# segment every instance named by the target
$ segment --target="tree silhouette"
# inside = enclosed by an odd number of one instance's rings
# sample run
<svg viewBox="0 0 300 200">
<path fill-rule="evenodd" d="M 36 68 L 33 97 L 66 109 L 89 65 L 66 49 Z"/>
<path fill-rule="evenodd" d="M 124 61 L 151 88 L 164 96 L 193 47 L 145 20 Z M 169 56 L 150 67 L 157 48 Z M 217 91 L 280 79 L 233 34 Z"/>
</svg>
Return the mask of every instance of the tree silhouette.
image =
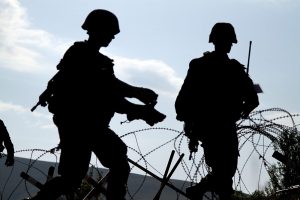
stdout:
<svg viewBox="0 0 300 200">
<path fill-rule="evenodd" d="M 278 143 L 274 146 L 276 154 L 274 152 L 273 157 L 275 157 L 280 161 L 273 165 L 272 165 L 269 172 L 270 176 L 270 181 L 266 187 L 265 192 L 269 195 L 273 195 L 277 193 L 279 197 L 285 195 L 290 195 L 288 199 L 293 199 L 292 195 L 296 192 L 299 196 L 300 189 L 295 188 L 295 186 L 300 185 L 300 132 L 295 128 L 287 128 L 278 136 Z"/>
</svg>

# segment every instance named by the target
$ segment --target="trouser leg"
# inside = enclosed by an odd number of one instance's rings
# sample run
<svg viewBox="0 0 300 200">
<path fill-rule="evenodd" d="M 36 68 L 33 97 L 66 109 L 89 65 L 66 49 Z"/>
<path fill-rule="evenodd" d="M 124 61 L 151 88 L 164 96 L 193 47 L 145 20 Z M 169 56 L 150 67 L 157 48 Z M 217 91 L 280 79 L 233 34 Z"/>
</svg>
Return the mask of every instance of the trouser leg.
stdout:
<svg viewBox="0 0 300 200">
<path fill-rule="evenodd" d="M 110 168 L 110 173 L 108 178 L 107 195 L 107 200 L 124 200 L 127 192 L 126 188 L 129 172 L 130 169 L 128 164 L 125 159 L 122 163 L 122 160 L 117 167 L 114 166 Z"/>
<path fill-rule="evenodd" d="M 108 178 L 107 191 L 107 200 L 124 200 L 126 195 L 126 187 L 128 178 L 130 171 L 130 167 L 127 158 L 127 147 L 123 141 L 111 130 L 107 129 L 105 134 L 102 135 L 100 139 L 99 138 L 100 143 L 95 144 L 93 150 L 97 157 L 99 159 L 103 166 L 107 167 L 110 170 Z"/>
<path fill-rule="evenodd" d="M 213 141 L 209 141 L 202 144 L 204 151 L 205 159 L 207 164 L 211 167 L 212 171 L 211 176 L 213 187 L 219 195 L 221 200 L 228 200 L 233 192 L 232 186 L 233 182 L 232 178 L 233 178 L 237 168 L 238 154 L 238 149 L 237 138 L 232 138 L 232 140 L 219 140 L 223 141 L 218 144 L 215 144 L 219 142 Z"/>
</svg>

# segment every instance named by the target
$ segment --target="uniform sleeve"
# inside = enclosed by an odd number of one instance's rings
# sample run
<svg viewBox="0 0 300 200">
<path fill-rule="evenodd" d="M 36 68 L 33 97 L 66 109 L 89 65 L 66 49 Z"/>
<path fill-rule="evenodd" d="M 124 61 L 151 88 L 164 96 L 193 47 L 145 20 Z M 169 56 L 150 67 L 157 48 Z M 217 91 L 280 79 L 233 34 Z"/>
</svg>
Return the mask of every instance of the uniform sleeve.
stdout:
<svg viewBox="0 0 300 200">
<path fill-rule="evenodd" d="M 3 123 L 1 119 L 0 122 L 0 154 L 4 149 L 6 147 L 3 146 L 4 138 L 4 134 L 2 130 L 2 127 Z"/>
<path fill-rule="evenodd" d="M 193 99 L 193 84 L 194 74 L 195 76 L 194 70 L 196 62 L 195 60 L 192 60 L 189 65 L 189 68 L 186 76 L 179 92 L 177 97 L 175 101 L 175 108 L 177 116 L 176 115 L 177 120 L 182 121 L 188 121 L 191 116 L 191 111 L 193 104 L 191 100 Z"/>
<path fill-rule="evenodd" d="M 242 65 L 237 61 L 233 59 L 232 61 L 235 62 L 236 65 L 240 65 L 239 66 L 241 81 L 243 84 L 242 98 L 243 102 L 242 109 L 242 115 L 244 115 L 244 117 L 247 117 L 251 111 L 252 112 L 259 104 L 259 100 L 258 95 L 255 89 L 254 84 L 252 80 L 249 75 L 245 72 L 243 65 Z"/>
<path fill-rule="evenodd" d="M 131 85 L 127 83 L 126 83 L 119 79 L 114 76 L 115 88 L 121 95 L 122 93 L 122 96 L 132 98 L 130 97 L 135 97 L 135 95 L 134 95 L 136 91 L 137 87 Z"/>
<path fill-rule="evenodd" d="M 248 75 L 246 75 L 245 86 L 244 100 L 243 107 L 243 113 L 248 116 L 250 112 L 252 112 L 259 104 L 259 99 L 252 80 Z"/>
<path fill-rule="evenodd" d="M 8 154 L 13 154 L 14 152 L 14 148 L 12 143 L 8 132 L 2 120 L 0 120 L 0 133 L 1 137 L 0 137 L 2 141 L 0 142 L 3 142 Z"/>
</svg>

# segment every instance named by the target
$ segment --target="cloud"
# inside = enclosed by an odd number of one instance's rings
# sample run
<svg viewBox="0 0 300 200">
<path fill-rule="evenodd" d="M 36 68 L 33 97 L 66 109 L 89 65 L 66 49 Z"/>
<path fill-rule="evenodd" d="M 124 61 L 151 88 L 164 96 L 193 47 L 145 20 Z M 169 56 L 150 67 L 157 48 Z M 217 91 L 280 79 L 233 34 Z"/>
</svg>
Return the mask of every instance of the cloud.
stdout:
<svg viewBox="0 0 300 200">
<path fill-rule="evenodd" d="M 24 119 L 25 124 L 31 124 L 28 126 L 34 126 L 43 129 L 53 128 L 54 126 L 52 122 L 51 116 L 50 114 L 46 114 L 39 112 L 36 111 L 32 113 L 31 111 L 30 113 L 30 108 L 25 107 L 21 105 L 17 105 L 12 103 L 6 102 L 4 102 L 0 100 L 0 111 L 1 115 L 3 113 L 11 114 L 14 116 L 19 116 L 16 118 L 23 119 Z"/>
<path fill-rule="evenodd" d="M 45 66 L 45 58 L 42 53 L 46 50 L 53 52 L 51 53 L 60 52 L 64 44 L 56 39 L 55 37 L 46 31 L 34 28 L 33 27 L 28 19 L 26 11 L 20 4 L 17 0 L 1 0 L 0 5 L 0 67 L 2 67 L 21 72 L 34 72 L 42 70 Z"/>
<path fill-rule="evenodd" d="M 2 101 L 0 101 L 0 112 L 9 111 L 13 111 L 19 113 L 23 113 L 28 111 L 26 107 L 25 109 L 24 107 L 19 105 L 15 105 L 11 103 L 7 103 Z"/>
<path fill-rule="evenodd" d="M 151 59 L 152 60 L 147 60 L 133 59 L 121 57 L 115 57 L 115 70 L 117 77 L 131 84 L 143 87 L 148 87 L 162 94 L 174 96 L 176 95 L 183 81 L 176 73 L 173 68 L 169 66 L 165 63 L 163 61 Z"/>
<path fill-rule="evenodd" d="M 66 41 L 44 30 L 33 27 L 28 18 L 26 10 L 20 5 L 19 1 L 13 0 L 1 0 L 0 5 L 0 67 L 20 72 L 33 73 L 38 73 L 52 68 L 56 64 L 57 60 L 51 59 L 55 53 L 60 58 L 69 44 L 70 46 L 70 41 Z M 182 79 L 178 77 L 173 69 L 162 61 L 152 59 L 148 60 L 133 59 L 113 56 L 116 65 L 115 69 L 120 78 L 125 81 L 130 83 L 152 88 L 163 94 L 174 96 L 182 83 Z"/>
</svg>

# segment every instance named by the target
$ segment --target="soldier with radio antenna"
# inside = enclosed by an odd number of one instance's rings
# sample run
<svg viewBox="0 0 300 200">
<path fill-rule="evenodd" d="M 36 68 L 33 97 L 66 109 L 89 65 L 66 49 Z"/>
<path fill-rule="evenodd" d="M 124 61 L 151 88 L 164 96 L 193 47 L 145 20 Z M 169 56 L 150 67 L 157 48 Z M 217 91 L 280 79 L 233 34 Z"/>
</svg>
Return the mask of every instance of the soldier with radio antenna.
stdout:
<svg viewBox="0 0 300 200">
<path fill-rule="evenodd" d="M 178 120 L 184 122 L 184 131 L 189 140 L 189 148 L 192 153 L 197 151 L 199 142 L 203 148 L 206 163 L 211 170 L 201 182 L 187 189 L 186 192 L 191 200 L 202 199 L 203 194 L 207 191 L 213 191 L 217 193 L 221 200 L 229 200 L 233 192 L 232 185 L 233 181 L 232 179 L 236 171 L 239 153 L 238 148 L 238 140 L 236 127 L 236 123 L 239 119 L 248 117 L 249 113 L 259 105 L 258 97 L 251 79 L 245 71 L 245 67 L 236 60 L 227 57 L 231 50 L 232 44 L 238 43 L 234 29 L 230 23 L 220 22 L 214 25 L 209 36 L 209 43 L 213 43 L 214 47 L 214 51 L 205 53 L 202 57 L 194 59 L 189 63 L 189 68 L 183 84 L 176 99 L 175 106 Z"/>
</svg>

